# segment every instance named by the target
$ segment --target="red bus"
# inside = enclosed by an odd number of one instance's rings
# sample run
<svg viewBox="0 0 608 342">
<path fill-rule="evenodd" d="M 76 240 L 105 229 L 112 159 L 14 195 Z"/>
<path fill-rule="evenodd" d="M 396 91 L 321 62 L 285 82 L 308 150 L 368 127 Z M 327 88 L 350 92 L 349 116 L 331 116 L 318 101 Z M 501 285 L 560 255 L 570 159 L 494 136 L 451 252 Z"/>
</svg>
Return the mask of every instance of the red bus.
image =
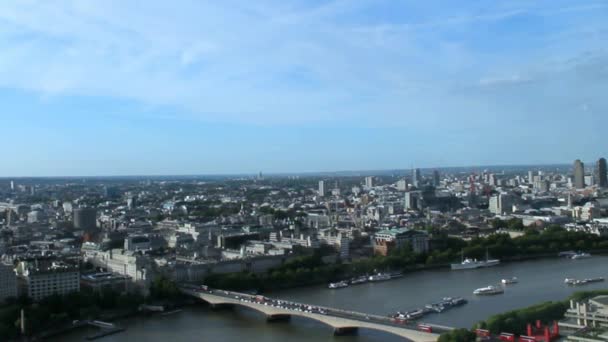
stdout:
<svg viewBox="0 0 608 342">
<path fill-rule="evenodd" d="M 515 335 L 511 333 L 501 333 L 499 336 L 499 340 L 501 341 L 510 342 L 515 342 Z"/>
<path fill-rule="evenodd" d="M 478 337 L 490 337 L 490 331 L 485 329 L 476 329 L 476 331 L 475 332 Z"/>
<path fill-rule="evenodd" d="M 417 327 L 420 331 L 429 332 L 427 333 L 432 333 L 432 327 L 426 324 L 418 324 Z"/>
<path fill-rule="evenodd" d="M 519 338 L 519 342 L 536 342 L 536 338 L 531 336 L 520 336 Z"/>
</svg>

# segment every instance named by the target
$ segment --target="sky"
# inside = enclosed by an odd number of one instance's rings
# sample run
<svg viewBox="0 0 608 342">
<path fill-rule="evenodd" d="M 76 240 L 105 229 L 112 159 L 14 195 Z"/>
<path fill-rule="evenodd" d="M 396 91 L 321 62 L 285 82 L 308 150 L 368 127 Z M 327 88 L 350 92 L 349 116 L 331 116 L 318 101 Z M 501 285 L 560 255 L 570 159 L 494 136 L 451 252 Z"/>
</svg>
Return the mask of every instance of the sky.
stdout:
<svg viewBox="0 0 608 342">
<path fill-rule="evenodd" d="M 608 0 L 521 0 L 487 1 L 349 0 L 203 1 L 104 0 L 44 1 L 22 0 L 0 2 L 0 135 L 4 148 L 0 162 L 0 177 L 200 174 L 301 172 L 390 169 L 482 165 L 568 163 L 577 158 L 590 162 L 608 154 Z"/>
</svg>

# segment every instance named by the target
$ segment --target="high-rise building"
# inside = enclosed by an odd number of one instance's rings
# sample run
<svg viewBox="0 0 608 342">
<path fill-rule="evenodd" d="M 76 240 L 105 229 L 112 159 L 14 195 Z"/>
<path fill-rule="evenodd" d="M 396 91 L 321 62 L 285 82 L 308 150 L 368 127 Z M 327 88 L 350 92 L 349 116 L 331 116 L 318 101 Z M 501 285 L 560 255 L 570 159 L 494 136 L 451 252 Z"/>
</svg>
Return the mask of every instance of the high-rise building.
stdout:
<svg viewBox="0 0 608 342">
<path fill-rule="evenodd" d="M 365 184 L 366 188 L 373 188 L 374 184 L 374 177 L 370 176 L 366 177 L 365 178 Z"/>
<path fill-rule="evenodd" d="M 73 221 L 74 229 L 78 230 L 82 230 L 90 232 L 97 230 L 96 217 L 97 213 L 96 209 L 92 208 L 78 208 L 73 210 Z"/>
<path fill-rule="evenodd" d="M 136 202 L 136 198 L 133 196 L 129 196 L 127 199 L 127 206 L 129 210 L 131 210 L 135 208 L 137 204 Z"/>
<path fill-rule="evenodd" d="M 493 213 L 497 215 L 501 215 L 511 213 L 513 208 L 513 204 L 514 204 L 512 196 L 508 194 L 504 193 L 500 193 L 491 197 L 489 201 L 489 210 Z"/>
<path fill-rule="evenodd" d="M 405 193 L 405 209 L 408 210 L 416 210 L 420 209 L 420 192 L 418 191 L 409 191 Z"/>
<path fill-rule="evenodd" d="M 433 173 L 433 186 L 438 187 L 440 184 L 440 174 L 438 170 L 434 170 Z"/>
<path fill-rule="evenodd" d="M 420 169 L 416 168 L 414 169 L 412 169 L 412 182 L 413 186 L 418 187 L 420 186 L 421 178 L 421 174 Z"/>
<path fill-rule="evenodd" d="M 584 168 L 584 163 L 577 159 L 574 163 L 574 187 L 578 189 L 582 189 L 585 188 L 585 184 L 584 175 L 585 175 Z"/>
<path fill-rule="evenodd" d="M 529 170 L 531 171 L 528 171 L 528 184 L 533 184 L 534 180 L 534 178 L 533 171 Z"/>
<path fill-rule="evenodd" d="M 14 181 L 11 180 L 10 183 L 10 190 L 13 191 L 15 190 L 15 185 Z"/>
<path fill-rule="evenodd" d="M 492 173 L 493 174 L 489 174 L 487 183 L 492 186 L 497 186 L 498 180 L 496 175 Z"/>
<path fill-rule="evenodd" d="M 318 184 L 318 194 L 320 197 L 324 197 L 325 195 L 325 182 L 322 180 L 320 180 Z"/>
<path fill-rule="evenodd" d="M 606 158 L 600 158 L 597 163 L 597 183 L 599 187 L 608 187 L 607 162 L 606 164 Z"/>
</svg>

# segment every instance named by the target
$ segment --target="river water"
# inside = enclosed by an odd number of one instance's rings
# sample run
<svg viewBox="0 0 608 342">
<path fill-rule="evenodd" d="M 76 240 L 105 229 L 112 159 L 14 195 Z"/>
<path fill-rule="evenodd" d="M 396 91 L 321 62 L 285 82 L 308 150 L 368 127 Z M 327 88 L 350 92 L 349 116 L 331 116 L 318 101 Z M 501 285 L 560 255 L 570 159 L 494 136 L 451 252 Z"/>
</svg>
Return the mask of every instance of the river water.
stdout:
<svg viewBox="0 0 608 342">
<path fill-rule="evenodd" d="M 440 270 L 424 271 L 408 274 L 402 278 L 385 282 L 364 284 L 336 290 L 330 290 L 322 286 L 296 289 L 269 293 L 269 297 L 383 315 L 399 311 L 411 310 L 447 296 L 462 296 L 470 302 L 466 305 L 448 310 L 440 314 L 428 314 L 422 321 L 457 327 L 470 327 L 476 322 L 494 314 L 550 300 L 562 300 L 574 291 L 608 288 L 608 283 L 603 282 L 574 287 L 564 284 L 564 277 L 585 278 L 608 277 L 608 256 L 596 256 L 584 260 L 548 259 L 505 264 L 492 268 L 461 271 Z M 162 341 L 248 341 L 263 342 L 286 341 L 399 341 L 400 339 L 388 334 L 362 329 L 357 336 L 334 337 L 330 328 L 314 321 L 295 317 L 289 322 L 266 323 L 262 315 L 247 309 L 237 309 L 225 311 L 211 311 L 207 306 L 188 307 L 181 312 L 165 316 L 135 317 L 119 323 L 128 329 L 124 332 L 103 338 L 103 342 Z M 500 295 L 475 297 L 471 292 L 476 288 L 499 283 L 502 278 L 510 278 L 514 276 L 519 279 L 519 283 L 505 286 L 505 293 Z M 84 329 L 59 337 L 54 341 L 82 341 L 94 331 Z"/>
</svg>

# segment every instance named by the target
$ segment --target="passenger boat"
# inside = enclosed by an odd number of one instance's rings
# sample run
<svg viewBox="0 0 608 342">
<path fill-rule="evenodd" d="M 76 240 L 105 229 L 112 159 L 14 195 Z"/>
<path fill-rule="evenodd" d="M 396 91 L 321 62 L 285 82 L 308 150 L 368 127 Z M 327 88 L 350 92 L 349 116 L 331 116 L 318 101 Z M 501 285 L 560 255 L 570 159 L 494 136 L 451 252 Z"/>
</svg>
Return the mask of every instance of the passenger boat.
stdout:
<svg viewBox="0 0 608 342">
<path fill-rule="evenodd" d="M 425 308 L 433 312 L 440 313 L 444 311 L 447 308 L 440 303 L 432 303 L 434 304 L 429 304 L 425 305 Z"/>
<path fill-rule="evenodd" d="M 416 319 L 422 317 L 425 313 L 425 311 L 421 309 L 418 309 L 411 311 L 407 313 L 407 317 L 411 319 Z"/>
<path fill-rule="evenodd" d="M 596 278 L 588 278 L 581 280 L 580 280 L 573 278 L 566 278 L 564 282 L 569 285 L 577 286 L 582 285 L 588 284 L 590 283 L 601 282 L 605 281 L 603 277 L 598 277 Z"/>
<path fill-rule="evenodd" d="M 467 303 L 467 300 L 461 297 L 445 297 L 442 299 L 446 302 L 452 303 L 450 304 L 453 306 L 458 306 L 463 305 Z"/>
<path fill-rule="evenodd" d="M 369 276 L 368 280 L 371 282 L 375 282 L 389 280 L 391 279 L 391 275 L 386 273 L 380 273 L 373 275 Z"/>
<path fill-rule="evenodd" d="M 513 277 L 509 279 L 502 279 L 501 282 L 503 284 L 513 284 L 518 283 L 518 281 L 517 277 Z"/>
<path fill-rule="evenodd" d="M 584 253 L 577 253 L 571 256 L 570 258 L 574 260 L 581 259 L 590 258 L 591 256 L 591 254 L 582 252 Z"/>
<path fill-rule="evenodd" d="M 368 282 L 368 277 L 366 276 L 363 276 L 359 277 L 353 278 L 350 280 L 350 284 L 352 285 L 355 285 L 364 283 Z"/>
<path fill-rule="evenodd" d="M 347 287 L 350 285 L 345 281 L 341 281 L 339 282 L 333 283 L 329 283 L 328 288 L 331 289 L 337 289 Z"/>
<path fill-rule="evenodd" d="M 572 251 L 563 251 L 559 253 L 558 252 L 558 257 L 560 257 L 571 258 L 572 256 L 577 254 L 576 252 Z"/>
<path fill-rule="evenodd" d="M 473 294 L 478 295 L 493 295 L 500 294 L 504 293 L 504 289 L 498 286 L 490 285 L 490 286 L 479 288 L 475 290 L 474 290 Z"/>
<path fill-rule="evenodd" d="M 489 259 L 488 251 L 486 249 L 486 260 L 480 260 L 468 258 L 463 258 L 461 262 L 457 263 L 451 264 L 451 270 L 459 270 L 474 269 L 487 267 L 491 267 L 500 264 L 500 259 Z"/>
</svg>

